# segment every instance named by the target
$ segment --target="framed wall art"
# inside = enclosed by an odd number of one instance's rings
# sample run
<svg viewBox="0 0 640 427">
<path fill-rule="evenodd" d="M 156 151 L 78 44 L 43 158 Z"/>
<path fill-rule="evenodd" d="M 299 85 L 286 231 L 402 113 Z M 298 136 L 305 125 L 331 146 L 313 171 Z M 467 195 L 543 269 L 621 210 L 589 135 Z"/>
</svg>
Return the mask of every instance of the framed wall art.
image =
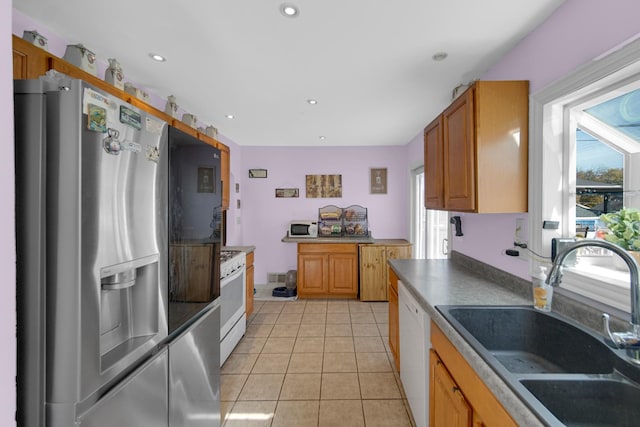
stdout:
<svg viewBox="0 0 640 427">
<path fill-rule="evenodd" d="M 249 178 L 267 178 L 267 169 L 249 169 Z"/>
<path fill-rule="evenodd" d="M 387 194 L 387 168 L 370 168 L 370 194 Z"/>
<path fill-rule="evenodd" d="M 299 196 L 299 188 L 276 188 L 275 191 L 275 197 L 278 198 L 298 198 Z"/>
<path fill-rule="evenodd" d="M 202 193 L 215 193 L 215 171 L 214 167 L 208 167 L 198 167 L 197 176 L 197 192 Z"/>
<path fill-rule="evenodd" d="M 306 198 L 342 198 L 342 179 L 341 175 L 306 175 Z"/>
</svg>

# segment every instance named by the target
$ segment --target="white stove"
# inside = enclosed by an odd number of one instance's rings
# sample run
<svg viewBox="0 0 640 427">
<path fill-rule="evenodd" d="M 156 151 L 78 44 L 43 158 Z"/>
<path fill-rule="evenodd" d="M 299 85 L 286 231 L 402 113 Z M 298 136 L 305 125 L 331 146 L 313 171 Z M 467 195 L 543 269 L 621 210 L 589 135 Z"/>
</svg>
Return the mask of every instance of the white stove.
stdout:
<svg viewBox="0 0 640 427">
<path fill-rule="evenodd" d="M 221 305 L 220 320 L 221 326 L 220 361 L 221 367 L 246 331 L 246 279 L 245 275 L 246 267 L 246 255 L 244 251 L 228 250 L 223 249 L 220 253 L 220 291 Z"/>
<path fill-rule="evenodd" d="M 236 250 L 221 250 L 220 255 L 220 276 L 221 280 L 222 280 L 230 275 L 235 271 L 246 266 L 246 256 L 245 252 Z"/>
</svg>

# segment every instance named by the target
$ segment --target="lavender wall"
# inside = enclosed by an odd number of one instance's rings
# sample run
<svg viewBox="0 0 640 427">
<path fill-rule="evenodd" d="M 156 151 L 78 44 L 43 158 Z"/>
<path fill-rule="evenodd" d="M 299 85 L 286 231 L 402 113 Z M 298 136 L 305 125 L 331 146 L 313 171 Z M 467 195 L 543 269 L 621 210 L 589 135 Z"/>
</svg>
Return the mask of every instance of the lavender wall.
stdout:
<svg viewBox="0 0 640 427">
<path fill-rule="evenodd" d="M 296 267 L 296 245 L 282 242 L 288 222 L 295 219 L 316 219 L 319 208 L 329 204 L 344 207 L 355 204 L 368 208 L 370 229 L 376 238 L 409 238 L 409 175 L 406 154 L 407 146 L 390 146 L 386 147 L 242 147 L 242 168 L 233 172 L 240 183 L 241 207 L 238 217 L 241 224 L 229 224 L 229 230 L 241 225 L 244 240 L 230 243 L 256 245 L 256 261 L 255 280 L 258 285 L 267 283 L 267 272 L 285 272 Z M 342 198 L 305 198 L 305 178 L 306 174 L 341 174 L 343 189 Z M 370 167 L 385 167 L 388 171 L 388 191 L 387 195 L 369 194 L 369 171 Z M 299 188 L 300 198 L 275 198 L 275 188 Z M 267 179 L 248 178 L 248 170 L 252 168 L 268 169 Z"/>
<path fill-rule="evenodd" d="M 15 332 L 16 328 L 15 305 L 15 256 L 14 183 L 13 126 L 8 124 L 13 123 L 13 80 L 12 62 L 7 59 L 11 56 L 11 12 L 12 4 L 11 0 L 0 0 L 0 57 L 6 58 L 0 62 L 0 120 L 5 125 L 0 128 L 0 138 L 3 154 L 0 158 L 0 211 L 0 270 L 2 274 L 3 291 L 0 300 L 0 342 L 2 346 L 0 353 L 0 399 L 0 425 L 5 426 L 15 425 L 16 395 L 15 385 L 16 365 L 16 341 Z"/>
<path fill-rule="evenodd" d="M 487 73 L 481 78 L 487 80 L 518 79 L 530 80 L 530 89 L 532 94 L 582 65 L 616 47 L 626 41 L 639 35 L 638 16 L 640 16 L 640 3 L 636 0 L 618 0 L 606 3 L 598 0 L 568 0 L 560 8 L 539 27 L 524 39 Z M 529 279 L 528 264 L 502 254 L 503 250 L 511 245 L 515 229 L 515 219 L 529 217 L 525 215 L 489 215 L 459 214 L 462 216 L 464 237 L 453 238 L 451 248 L 524 278 Z"/>
</svg>

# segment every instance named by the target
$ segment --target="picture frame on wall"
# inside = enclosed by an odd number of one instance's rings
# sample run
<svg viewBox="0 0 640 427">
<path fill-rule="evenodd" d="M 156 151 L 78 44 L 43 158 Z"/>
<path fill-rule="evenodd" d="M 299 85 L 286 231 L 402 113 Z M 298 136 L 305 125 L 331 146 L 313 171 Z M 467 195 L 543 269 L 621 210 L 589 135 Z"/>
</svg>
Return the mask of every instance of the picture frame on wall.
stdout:
<svg viewBox="0 0 640 427">
<path fill-rule="evenodd" d="M 298 198 L 299 196 L 299 188 L 276 188 L 275 191 L 275 197 L 278 198 Z"/>
<path fill-rule="evenodd" d="M 267 169 L 249 169 L 249 178 L 267 178 Z"/>
<path fill-rule="evenodd" d="M 342 198 L 342 175 L 338 174 L 334 174 L 330 175 L 305 175 L 306 191 L 306 198 Z"/>
<path fill-rule="evenodd" d="M 387 168 L 370 168 L 370 194 L 387 194 Z"/>
<path fill-rule="evenodd" d="M 197 174 L 197 193 L 215 193 L 215 171 L 214 167 L 202 166 L 204 167 L 198 167 Z"/>
</svg>

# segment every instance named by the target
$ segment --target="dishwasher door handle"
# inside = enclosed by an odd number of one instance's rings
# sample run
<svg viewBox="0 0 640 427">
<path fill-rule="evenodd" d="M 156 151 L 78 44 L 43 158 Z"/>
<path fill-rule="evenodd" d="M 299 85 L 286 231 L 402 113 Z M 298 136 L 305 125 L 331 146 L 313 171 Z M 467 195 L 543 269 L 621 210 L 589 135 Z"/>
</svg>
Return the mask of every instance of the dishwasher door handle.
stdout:
<svg viewBox="0 0 640 427">
<path fill-rule="evenodd" d="M 414 307 L 410 307 L 407 303 L 404 303 L 404 305 L 409 312 L 411 313 L 415 313 L 415 315 L 418 315 L 418 309 Z"/>
</svg>

